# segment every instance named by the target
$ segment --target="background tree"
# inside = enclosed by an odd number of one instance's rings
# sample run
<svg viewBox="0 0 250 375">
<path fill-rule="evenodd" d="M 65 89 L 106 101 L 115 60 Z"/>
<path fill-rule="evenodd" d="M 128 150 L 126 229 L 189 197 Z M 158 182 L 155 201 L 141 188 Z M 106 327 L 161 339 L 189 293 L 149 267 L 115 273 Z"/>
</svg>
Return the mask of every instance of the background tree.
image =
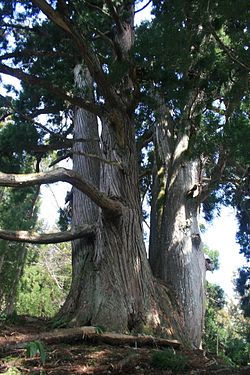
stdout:
<svg viewBox="0 0 250 375">
<path fill-rule="evenodd" d="M 34 229 L 37 221 L 38 201 L 39 188 L 32 187 L 24 189 L 5 188 L 1 188 L 0 197 L 1 217 L 0 219 L 1 227 L 7 227 L 12 230 L 21 229 L 25 230 Z M 18 292 L 18 284 L 22 275 L 27 253 L 27 245 L 20 243 L 7 242 L 0 239 L 0 312 L 8 316 L 14 312 L 16 300 Z M 2 171 L 10 171 L 14 173 L 31 172 L 34 161 L 32 157 L 27 157 L 18 147 L 16 133 L 21 129 L 15 126 L 14 121 L 10 121 L 5 124 L 1 122 L 0 135 L 0 167 Z M 14 142 L 17 146 L 14 150 Z"/>
<path fill-rule="evenodd" d="M 153 173 L 151 222 L 150 261 L 154 273 L 170 285 L 178 300 L 185 300 L 188 311 L 182 310 L 186 327 L 191 324 L 190 330 L 194 335 L 191 316 L 196 317 L 194 321 L 200 321 L 203 314 L 201 298 L 203 291 L 202 257 L 199 261 L 200 236 L 197 220 L 197 212 L 201 203 L 207 218 L 211 217 L 212 210 L 220 203 L 230 204 L 240 210 L 244 207 L 240 194 L 247 198 L 244 193 L 246 176 L 249 161 L 248 152 L 244 147 L 243 137 L 249 139 L 249 119 L 244 110 L 248 104 L 248 88 L 249 67 L 242 64 L 240 58 L 247 53 L 247 40 L 244 35 L 249 21 L 237 16 L 234 6 L 228 11 L 224 11 L 219 4 L 213 5 L 207 2 L 192 2 L 188 4 L 181 1 L 169 2 L 154 1 L 154 9 L 156 17 L 151 24 L 142 25 L 138 46 L 144 59 L 142 63 L 148 73 L 147 78 L 158 88 L 152 92 L 159 104 L 154 116 L 156 120 L 155 133 L 155 169 Z M 142 46 L 146 44 L 150 46 L 148 56 L 144 58 Z M 240 137 L 243 147 L 238 149 Z M 185 262 L 185 276 L 181 273 Z M 149 85 L 146 96 L 150 96 L 150 90 Z M 157 103 L 152 104 L 157 108 Z"/>
<path fill-rule="evenodd" d="M 241 297 L 241 307 L 244 312 L 245 317 L 250 317 L 250 297 L 249 292 L 250 286 L 249 282 L 250 278 L 250 271 L 249 267 L 245 266 L 246 267 L 242 267 L 239 271 L 239 276 L 236 281 L 236 288 L 239 293 Z"/>
<path fill-rule="evenodd" d="M 34 246 L 28 250 L 28 254 L 26 260 L 23 274 L 18 285 L 17 296 L 15 307 L 15 309 L 18 315 L 28 315 L 40 317 L 53 317 L 62 305 L 65 300 L 70 287 L 71 275 L 71 250 L 69 244 L 65 243 L 66 244 L 50 245 L 43 245 L 38 249 Z"/>
<path fill-rule="evenodd" d="M 32 235 L 1 231 L 1 238 L 38 242 L 55 241 L 76 238 L 73 245 L 73 270 L 71 291 L 60 314 L 73 324 L 97 324 L 119 330 L 141 330 L 148 325 L 196 346 L 200 345 L 204 315 L 204 286 L 205 264 L 198 222 L 199 207 L 203 203 L 208 215 L 219 201 L 242 208 L 239 204 L 247 169 L 247 150 L 246 141 L 249 136 L 248 97 L 249 68 L 246 64 L 249 44 L 249 20 L 245 2 L 240 4 L 220 2 L 215 4 L 205 1 L 153 1 L 155 20 L 142 26 L 134 34 L 134 1 L 69 2 L 38 1 L 24 2 L 15 9 L 16 2 L 2 2 L 2 28 L 16 38 L 15 46 L 8 44 L 8 35 L 3 33 L 3 46 L 7 50 L 1 57 L 0 72 L 23 80 L 23 89 L 17 101 L 2 101 L 6 116 L 10 108 L 23 122 L 27 122 L 37 131 L 37 145 L 24 145 L 26 150 L 40 156 L 52 150 L 59 150 L 58 160 L 73 155 L 73 172 L 61 169 L 29 176 L 1 175 L 0 184 L 6 186 L 40 184 L 61 180 L 73 184 L 72 231 L 58 235 Z M 140 187 L 151 193 L 150 270 L 143 241 Z M 46 126 L 33 121 L 42 112 L 50 116 Z M 148 154 L 148 166 L 144 165 L 142 154 Z M 99 136 L 97 115 L 103 132 Z M 40 10 L 47 16 L 40 19 Z M 13 65 L 3 63 L 9 59 Z"/>
<path fill-rule="evenodd" d="M 250 323 L 249 318 L 244 317 L 239 303 L 236 299 L 232 301 L 228 301 L 222 288 L 215 284 L 206 281 L 206 302 L 205 325 L 203 340 L 203 345 L 205 349 L 222 357 L 232 366 L 238 366 L 247 365 L 249 361 L 249 333 Z M 206 248 L 206 253 L 210 256 L 213 261 L 215 271 L 219 269 L 218 256 L 218 252 Z"/>
</svg>

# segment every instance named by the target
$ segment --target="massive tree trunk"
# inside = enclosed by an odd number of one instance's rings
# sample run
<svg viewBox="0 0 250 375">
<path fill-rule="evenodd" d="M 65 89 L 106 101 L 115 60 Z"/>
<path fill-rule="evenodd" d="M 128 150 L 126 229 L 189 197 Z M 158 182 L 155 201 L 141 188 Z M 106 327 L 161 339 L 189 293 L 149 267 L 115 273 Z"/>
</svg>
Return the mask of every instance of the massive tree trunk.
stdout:
<svg viewBox="0 0 250 375">
<path fill-rule="evenodd" d="M 173 121 L 167 109 L 162 106 L 159 112 L 159 120 L 156 133 L 159 152 L 165 173 L 165 184 L 164 199 L 161 198 L 160 207 L 163 213 L 159 216 L 161 228 L 157 235 L 159 245 L 150 249 L 150 263 L 154 274 L 167 284 L 171 292 L 172 298 L 176 301 L 181 318 L 182 327 L 188 341 L 195 347 L 199 347 L 201 343 L 204 315 L 204 293 L 205 271 L 205 259 L 203 254 L 198 219 L 199 207 L 197 198 L 200 194 L 201 184 L 201 172 L 199 163 L 195 160 L 189 160 L 187 153 L 189 146 L 189 136 L 182 130 L 178 135 L 174 134 L 174 126 Z M 159 170 L 155 180 L 155 186 L 159 180 Z M 160 188 L 154 191 L 159 199 Z M 152 239 L 156 235 L 152 233 Z M 153 233 L 156 228 L 152 228 Z M 150 245 L 154 244 L 151 240 Z"/>
<path fill-rule="evenodd" d="M 161 233 L 161 252 L 158 269 L 159 275 L 168 285 L 176 298 L 179 307 L 179 311 L 183 320 L 183 326 L 188 338 L 196 347 L 200 346 L 201 342 L 204 314 L 204 294 L 205 272 L 205 259 L 202 250 L 202 246 L 197 215 L 198 209 L 195 198 L 195 194 L 198 189 L 197 162 L 187 161 L 178 170 L 177 175 L 172 183 L 168 184 L 166 191 L 166 201 L 163 214 Z M 191 189 L 195 189 L 193 193 Z"/>
<path fill-rule="evenodd" d="M 89 223 L 98 222 L 96 237 L 92 240 L 78 240 L 73 242 L 73 281 L 69 296 L 63 309 L 63 313 L 69 316 L 73 325 L 88 324 L 101 326 L 113 330 L 126 332 L 135 329 L 142 330 L 144 325 L 150 325 L 159 329 L 160 320 L 154 295 L 154 283 L 148 264 L 143 240 L 139 202 L 138 186 L 136 180 L 137 171 L 135 155 L 135 144 L 131 138 L 129 149 L 120 154 L 118 164 L 117 155 L 109 132 L 103 121 L 103 157 L 108 158 L 107 161 L 114 161 L 114 164 L 102 163 L 101 185 L 102 190 L 124 203 L 122 214 L 116 217 L 110 216 L 108 212 L 102 212 L 81 193 L 74 191 L 73 202 L 73 225 L 80 225 L 87 222 Z M 91 124 L 86 122 L 82 114 L 81 128 L 86 138 L 86 133 L 83 129 Z M 80 165 L 73 163 L 79 173 L 85 163 L 82 158 Z M 93 175 L 97 174 L 93 169 Z M 87 163 L 91 163 L 88 158 Z"/>
<path fill-rule="evenodd" d="M 61 312 L 65 319 L 71 318 L 72 324 L 77 324 L 80 322 L 89 323 L 94 313 L 94 307 L 92 301 L 92 297 L 95 292 L 95 269 L 93 260 L 97 246 L 95 239 L 89 237 L 75 240 L 72 243 L 72 282 L 70 292 Z M 100 161 L 97 159 L 99 154 L 99 144 L 98 125 L 96 116 L 80 108 L 76 108 L 74 119 L 74 135 L 73 158 L 73 170 L 81 175 L 98 188 L 100 179 Z M 72 190 L 72 227 L 76 228 L 84 224 L 94 224 L 98 222 L 99 218 L 99 207 L 83 193 L 74 187 Z M 75 79 L 77 88 L 85 94 L 88 90 L 87 98 L 93 101 L 92 88 L 92 80 L 87 69 L 84 70 L 80 64 L 75 67 Z"/>
<path fill-rule="evenodd" d="M 179 135 L 177 140 L 173 142 L 166 138 L 169 132 L 164 131 L 164 124 L 160 124 L 157 134 L 159 153 L 162 159 L 162 177 L 156 167 L 155 180 L 155 211 L 152 215 L 155 221 L 157 231 L 154 241 L 150 240 L 151 245 L 150 254 L 153 258 L 153 273 L 160 279 L 156 283 L 149 266 L 144 245 L 138 179 L 138 170 L 134 128 L 131 116 L 120 109 L 101 118 L 101 137 L 99 137 L 97 120 L 95 116 L 82 109 L 77 109 L 75 119 L 74 170 L 111 198 L 121 203 L 121 212 L 116 214 L 108 210 L 98 208 L 90 199 L 76 189 L 73 190 L 73 226 L 80 226 L 84 224 L 97 224 L 97 229 L 94 237 L 73 241 L 73 278 L 70 293 L 60 315 L 69 320 L 71 325 L 94 325 L 121 332 L 150 330 L 163 332 L 170 337 L 178 338 L 196 347 L 200 347 L 203 323 L 205 259 L 202 253 L 197 216 L 198 207 L 191 191 L 196 184 L 195 193 L 199 192 L 199 180 L 197 163 L 186 159 L 185 154 L 188 148 L 189 138 L 184 134 Z M 90 78 L 87 83 L 88 90 L 82 88 L 85 94 L 92 92 L 92 84 Z M 165 198 L 161 208 L 158 201 L 163 190 Z"/>
<path fill-rule="evenodd" d="M 178 319 L 177 314 L 168 297 L 166 287 L 157 285 L 152 275 L 147 258 L 143 237 L 141 210 L 138 182 L 138 170 L 134 128 L 131 118 L 125 112 L 122 117 L 123 121 L 122 125 L 123 133 L 118 133 L 105 116 L 101 120 L 101 134 L 100 142 L 95 142 L 98 137 L 98 130 L 97 119 L 84 110 L 77 109 L 75 119 L 75 142 L 73 163 L 74 169 L 111 198 L 121 202 L 121 213 L 116 215 L 107 210 L 101 210 L 86 196 L 74 188 L 73 193 L 73 227 L 85 224 L 97 224 L 95 236 L 87 239 L 80 239 L 73 242 L 73 277 L 70 293 L 59 315 L 63 318 L 70 321 L 70 325 L 88 325 L 103 326 L 108 329 L 123 332 L 136 331 L 156 332 L 160 331 L 170 338 L 181 338 L 182 334 L 178 326 Z M 89 79 L 88 86 L 92 86 Z M 77 139 L 83 140 L 78 143 Z"/>
</svg>

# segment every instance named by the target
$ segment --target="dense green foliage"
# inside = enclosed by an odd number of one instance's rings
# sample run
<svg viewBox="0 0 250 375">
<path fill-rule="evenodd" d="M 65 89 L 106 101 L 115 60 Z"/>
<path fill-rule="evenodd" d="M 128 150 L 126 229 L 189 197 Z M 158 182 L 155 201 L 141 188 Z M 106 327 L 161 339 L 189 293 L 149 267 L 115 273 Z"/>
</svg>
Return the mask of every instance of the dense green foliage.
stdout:
<svg viewBox="0 0 250 375">
<path fill-rule="evenodd" d="M 250 341 L 249 343 L 250 325 L 249 318 L 244 318 L 237 303 L 226 303 L 226 302 L 223 290 L 217 285 L 207 283 L 207 302 L 205 318 L 204 344 L 204 348 L 223 357 L 230 363 L 237 366 L 246 365 L 249 363 L 250 355 Z"/>
<path fill-rule="evenodd" d="M 203 341 L 204 339 L 204 348 L 209 351 L 223 357 L 225 361 L 234 366 L 247 365 L 249 361 L 250 345 L 250 322 L 248 318 L 244 318 L 243 313 L 240 309 L 239 303 L 235 302 L 228 302 L 223 290 L 220 286 L 206 282 L 206 302 L 205 325 Z M 213 262 L 215 271 L 219 269 L 219 262 L 218 260 L 219 254 L 216 250 L 212 250 L 206 247 L 205 252 Z"/>
<path fill-rule="evenodd" d="M 43 246 L 38 249 L 36 248 L 30 249 L 26 262 L 23 274 L 19 282 L 16 306 L 16 310 L 18 314 L 35 316 L 40 317 L 51 317 L 55 315 L 64 301 L 70 286 L 71 274 L 71 265 L 70 246 L 66 244 L 60 244 L 62 245 L 51 246 Z"/>
<path fill-rule="evenodd" d="M 15 230 L 19 229 L 26 230 L 33 229 L 36 223 L 38 208 L 38 195 L 39 189 L 35 188 L 17 189 L 6 188 L 1 188 L 0 195 L 0 208 L 1 212 L 0 223 L 1 228 L 7 228 L 10 230 Z M 27 252 L 27 248 L 24 244 L 10 243 L 0 239 L 0 311 L 9 314 L 13 313 L 17 293 L 18 283 L 22 274 Z M 0 164 L 2 170 L 7 170 L 10 172 L 26 172 L 31 170 L 32 158 L 27 158 L 23 155 L 13 151 L 9 153 L 1 146 Z M 6 135 L 8 129 L 12 127 L 12 123 L 7 123 L 6 126 L 2 126 L 0 130 L 0 143 L 4 144 L 7 139 Z M 7 141 L 14 142 L 11 138 Z"/>
</svg>

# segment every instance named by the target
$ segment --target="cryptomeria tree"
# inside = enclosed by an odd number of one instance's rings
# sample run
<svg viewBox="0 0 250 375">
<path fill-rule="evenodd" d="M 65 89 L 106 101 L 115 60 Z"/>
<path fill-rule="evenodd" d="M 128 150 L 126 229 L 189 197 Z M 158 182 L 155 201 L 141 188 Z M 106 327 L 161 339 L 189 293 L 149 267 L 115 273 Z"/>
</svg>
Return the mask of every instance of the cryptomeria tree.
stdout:
<svg viewBox="0 0 250 375">
<path fill-rule="evenodd" d="M 207 217 L 219 201 L 236 206 L 239 213 L 245 211 L 245 199 L 240 198 L 245 186 L 247 175 L 247 140 L 249 136 L 248 95 L 249 71 L 249 14 L 246 4 L 202 1 L 153 1 L 154 20 L 138 28 L 134 28 L 135 1 L 128 0 L 104 1 L 36 1 L 1 1 L 2 50 L 0 72 L 22 80 L 22 90 L 16 99 L 2 98 L 3 117 L 11 113 L 16 117 L 16 126 L 22 126 L 24 136 L 32 128 L 38 141 L 21 142 L 23 152 L 34 155 L 38 160 L 54 151 L 51 167 L 67 157 L 73 158 L 73 169 L 55 168 L 32 174 L 20 175 L 0 173 L 0 186 L 30 186 L 63 181 L 73 185 L 71 197 L 72 215 L 71 230 L 53 234 L 38 234 L 27 232 L 0 231 L 1 238 L 16 241 L 46 243 L 72 240 L 72 257 L 73 269 L 71 290 L 59 315 L 73 324 L 89 324 L 105 326 L 109 329 L 122 331 L 145 330 L 159 331 L 196 347 L 200 345 L 204 318 L 204 285 L 205 265 L 199 228 L 198 215 L 203 203 Z M 141 200 L 146 194 L 151 207 L 149 253 L 149 262 L 145 250 L 142 226 L 143 214 Z M 38 117 L 46 113 L 46 124 Z"/>
</svg>

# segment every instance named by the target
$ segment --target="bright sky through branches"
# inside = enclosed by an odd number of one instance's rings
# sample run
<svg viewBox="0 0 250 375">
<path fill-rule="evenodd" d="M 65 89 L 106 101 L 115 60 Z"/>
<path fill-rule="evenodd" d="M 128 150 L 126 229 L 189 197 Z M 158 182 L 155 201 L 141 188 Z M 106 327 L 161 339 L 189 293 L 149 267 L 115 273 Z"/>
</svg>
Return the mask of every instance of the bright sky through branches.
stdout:
<svg viewBox="0 0 250 375">
<path fill-rule="evenodd" d="M 220 215 L 215 218 L 211 224 L 205 224 L 207 230 L 202 236 L 203 242 L 211 249 L 219 251 L 219 259 L 220 267 L 218 271 L 211 272 L 207 272 L 207 281 L 218 284 L 223 288 L 228 298 L 233 298 L 234 292 L 233 278 L 237 275 L 237 269 L 247 262 L 243 255 L 239 254 L 240 247 L 236 242 L 237 222 L 235 218 L 235 214 L 233 209 L 228 207 L 222 207 L 220 211 Z"/>
</svg>

